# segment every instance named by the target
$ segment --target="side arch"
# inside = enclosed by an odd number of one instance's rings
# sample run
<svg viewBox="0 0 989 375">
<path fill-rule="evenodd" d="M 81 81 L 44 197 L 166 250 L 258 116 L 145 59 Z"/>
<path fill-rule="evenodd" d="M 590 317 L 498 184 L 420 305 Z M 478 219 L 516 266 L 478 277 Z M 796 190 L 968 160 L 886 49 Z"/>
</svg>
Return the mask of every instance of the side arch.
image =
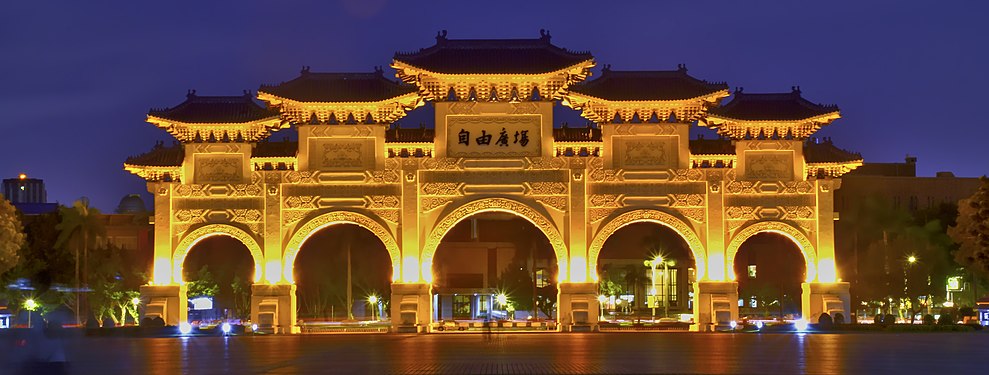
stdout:
<svg viewBox="0 0 989 375">
<path fill-rule="evenodd" d="M 262 280 L 263 272 L 264 257 L 260 246 L 253 235 L 237 227 L 227 224 L 208 224 L 197 228 L 187 234 L 180 240 L 172 257 L 173 267 L 173 279 L 177 282 L 184 282 L 183 277 L 183 264 L 190 249 L 203 239 L 215 236 L 225 236 L 233 238 L 239 241 L 247 247 L 254 261 L 254 282 L 256 283 Z"/>
<path fill-rule="evenodd" d="M 289 240 L 282 259 L 284 280 L 290 283 L 294 283 L 293 269 L 295 260 L 302 245 L 308 238 L 318 231 L 326 227 L 338 224 L 352 224 L 357 225 L 368 230 L 381 240 L 389 254 L 392 268 L 392 280 L 397 281 L 400 276 L 400 249 L 397 242 L 387 227 L 374 219 L 364 214 L 352 211 L 332 211 L 318 216 L 308 221 L 297 229 Z"/>
<path fill-rule="evenodd" d="M 568 251 L 562 235 L 551 220 L 530 206 L 514 200 L 503 198 L 482 198 L 461 205 L 442 218 L 433 228 L 427 237 L 420 260 L 422 278 L 428 282 L 432 282 L 432 265 L 436 250 L 446 233 L 458 223 L 470 216 L 486 212 L 501 212 L 513 214 L 527 220 L 539 229 L 548 239 L 554 250 L 557 259 L 560 277 L 561 281 L 567 280 L 568 271 Z"/>
<path fill-rule="evenodd" d="M 592 281 L 598 281 L 597 268 L 600 253 L 606 240 L 621 228 L 634 223 L 643 222 L 648 222 L 660 224 L 673 230 L 685 240 L 695 261 L 696 279 L 701 280 L 705 276 L 706 262 L 705 249 L 700 239 L 689 224 L 669 213 L 653 209 L 638 209 L 622 213 L 610 220 L 598 230 L 589 246 L 590 269 L 593 270 Z"/>
<path fill-rule="evenodd" d="M 799 249 L 805 260 L 806 266 L 806 281 L 810 282 L 817 279 L 817 253 L 809 238 L 800 230 L 793 226 L 787 223 L 778 221 L 760 221 L 746 226 L 733 236 L 726 249 L 727 263 L 727 269 L 732 281 L 737 277 L 734 272 L 734 267 L 735 257 L 740 247 L 746 240 L 755 235 L 761 233 L 774 233 L 782 235 L 792 241 Z"/>
</svg>

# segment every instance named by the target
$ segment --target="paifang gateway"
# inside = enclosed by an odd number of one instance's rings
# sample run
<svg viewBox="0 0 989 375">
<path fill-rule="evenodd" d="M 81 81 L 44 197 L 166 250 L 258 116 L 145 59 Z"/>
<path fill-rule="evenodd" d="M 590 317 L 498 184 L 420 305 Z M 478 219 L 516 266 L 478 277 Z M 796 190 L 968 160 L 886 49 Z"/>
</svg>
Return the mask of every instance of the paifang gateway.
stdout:
<svg viewBox="0 0 989 375">
<path fill-rule="evenodd" d="M 173 146 L 157 145 L 148 153 L 128 159 L 123 168 L 145 179 L 154 198 L 154 254 L 152 283 L 140 289 L 144 316 L 158 316 L 171 326 L 187 320 L 183 262 L 190 248 L 203 238 L 220 235 L 235 238 L 249 248 L 255 264 L 250 319 L 278 333 L 298 333 L 293 266 L 300 247 L 312 234 L 330 225 L 349 223 L 368 229 L 386 246 L 391 265 L 391 311 L 394 328 L 428 332 L 432 315 L 433 261 L 439 242 L 454 225 L 475 214 L 489 212 L 508 213 L 528 220 L 546 236 L 555 253 L 558 270 L 557 329 L 597 328 L 598 256 L 605 241 L 620 228 L 636 222 L 660 223 L 683 237 L 697 266 L 692 301 L 696 331 L 738 318 L 738 291 L 732 264 L 742 242 L 762 232 L 778 233 L 793 241 L 807 264 L 801 299 L 802 317 L 814 322 L 824 312 L 849 318 L 849 285 L 838 278 L 834 253 L 834 197 L 841 175 L 861 165 L 861 157 L 826 143 L 807 142 L 809 136 L 841 116 L 837 107 L 806 101 L 797 88 L 785 93 L 734 93 L 729 103 L 720 102 L 731 94 L 726 83 L 712 83 L 691 77 L 684 66 L 669 71 L 617 71 L 605 66 L 600 76 L 589 80 L 595 61 L 589 52 L 576 52 L 553 45 L 548 31 L 535 39 L 487 40 L 448 39 L 445 31 L 437 35 L 435 45 L 408 53 L 396 53 L 391 64 L 398 80 L 388 78 L 380 68 L 368 73 L 317 73 L 304 68 L 299 76 L 282 84 L 262 85 L 256 95 L 202 96 L 191 91 L 180 105 L 149 111 L 146 121 L 168 131 L 180 142 Z M 395 129 L 390 125 L 429 100 L 436 109 L 433 129 Z M 598 128 L 554 128 L 552 106 L 558 103 L 578 111 Z M 689 129 L 694 123 L 717 130 L 723 139 L 689 140 Z M 266 142 L 269 133 L 296 126 L 299 142 Z"/>
</svg>

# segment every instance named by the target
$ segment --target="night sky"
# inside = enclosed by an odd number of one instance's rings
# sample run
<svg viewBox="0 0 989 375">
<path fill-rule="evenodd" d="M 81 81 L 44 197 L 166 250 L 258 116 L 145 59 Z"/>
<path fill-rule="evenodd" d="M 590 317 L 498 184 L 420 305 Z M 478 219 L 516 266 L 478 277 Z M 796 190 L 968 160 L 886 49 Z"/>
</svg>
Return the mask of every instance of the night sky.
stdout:
<svg viewBox="0 0 989 375">
<path fill-rule="evenodd" d="M 394 53 L 431 46 L 438 30 L 448 29 L 450 38 L 537 38 L 542 27 L 551 31 L 556 46 L 593 52 L 599 66 L 610 63 L 617 70 L 644 69 L 670 70 L 684 62 L 695 77 L 744 87 L 746 92 L 788 91 L 796 84 L 810 101 L 840 105 L 843 118 L 817 134 L 832 137 L 839 147 L 862 153 L 867 162 L 902 162 L 907 153 L 918 157 L 920 176 L 948 169 L 963 177 L 989 173 L 989 153 L 985 153 L 985 100 L 989 63 L 984 16 L 989 13 L 989 2 L 848 0 L 820 2 L 768 1 L 641 2 L 636 4 L 604 1 L 458 1 L 429 3 L 377 0 L 253 2 L 187 1 L 144 2 L 12 1 L 0 6 L 0 69 L 4 89 L 0 93 L 0 177 L 9 178 L 23 172 L 46 181 L 50 200 L 68 203 L 84 195 L 105 212 L 113 209 L 124 194 L 147 192 L 143 180 L 122 170 L 124 158 L 147 151 L 159 140 L 171 141 L 169 134 L 143 121 L 149 108 L 180 104 L 189 88 L 203 95 L 232 95 L 296 77 L 304 64 L 316 71 L 370 71 L 376 65 L 388 66 Z M 412 126 L 427 115 L 405 121 Z"/>
</svg>

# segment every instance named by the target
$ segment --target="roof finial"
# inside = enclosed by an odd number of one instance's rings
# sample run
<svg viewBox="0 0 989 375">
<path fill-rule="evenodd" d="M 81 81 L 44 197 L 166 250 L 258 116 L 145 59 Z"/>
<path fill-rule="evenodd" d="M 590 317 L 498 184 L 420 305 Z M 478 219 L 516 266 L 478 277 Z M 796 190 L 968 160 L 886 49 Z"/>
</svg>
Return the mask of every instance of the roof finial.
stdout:
<svg viewBox="0 0 989 375">
<path fill-rule="evenodd" d="M 310 66 L 302 66 L 301 72 L 299 72 L 303 75 L 305 75 L 309 73 L 310 71 Z"/>
<path fill-rule="evenodd" d="M 735 88 L 735 94 L 739 94 L 743 93 L 744 87 L 739 86 Z"/>
<path fill-rule="evenodd" d="M 379 65 L 374 67 L 374 71 L 377 75 L 381 75 L 383 74 L 383 70 L 382 66 Z"/>
<path fill-rule="evenodd" d="M 549 30 L 544 29 L 540 29 L 540 35 L 542 40 L 549 41 L 551 37 Z"/>
<path fill-rule="evenodd" d="M 252 91 L 248 89 L 244 89 L 243 92 L 245 97 L 252 97 Z"/>
<path fill-rule="evenodd" d="M 791 86 L 792 93 L 795 94 L 799 94 L 801 93 L 800 86 Z"/>
<path fill-rule="evenodd" d="M 437 44 L 439 44 L 446 41 L 447 34 L 447 30 L 442 30 L 438 31 L 436 36 Z"/>
<path fill-rule="evenodd" d="M 602 72 L 609 72 L 611 69 L 611 64 L 604 64 L 602 70 Z"/>
<path fill-rule="evenodd" d="M 187 98 L 192 98 L 196 97 L 196 90 L 194 89 L 189 89 L 187 93 Z"/>
<path fill-rule="evenodd" d="M 678 69 L 678 71 L 683 73 L 687 72 L 687 69 L 685 64 L 681 63 L 677 65 Z"/>
</svg>

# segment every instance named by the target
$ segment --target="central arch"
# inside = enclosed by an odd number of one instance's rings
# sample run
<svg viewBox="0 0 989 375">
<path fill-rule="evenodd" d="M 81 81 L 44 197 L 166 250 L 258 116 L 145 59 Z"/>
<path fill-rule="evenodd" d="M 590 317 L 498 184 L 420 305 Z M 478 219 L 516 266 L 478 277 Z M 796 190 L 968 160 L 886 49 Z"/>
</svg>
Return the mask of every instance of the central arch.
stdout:
<svg viewBox="0 0 989 375">
<path fill-rule="evenodd" d="M 755 235 L 761 233 L 774 233 L 782 235 L 792 241 L 800 250 L 804 258 L 806 265 L 806 281 L 811 282 L 817 279 L 817 253 L 809 238 L 803 232 L 791 225 L 784 222 L 774 221 L 761 221 L 749 225 L 745 227 L 733 236 L 726 249 L 727 261 L 727 270 L 729 270 L 729 274 L 733 280 L 737 276 L 730 270 L 734 270 L 735 257 L 740 247 L 746 240 Z"/>
<path fill-rule="evenodd" d="M 178 244 L 172 258 L 173 266 L 173 280 L 176 282 L 183 282 L 183 266 L 185 259 L 191 248 L 204 239 L 214 236 L 226 236 L 234 238 L 244 244 L 249 250 L 254 261 L 254 274 L 253 278 L 255 283 L 259 282 L 262 278 L 264 259 L 261 247 L 251 234 L 241 229 L 231 225 L 225 224 L 209 224 L 198 228 L 188 233 Z"/>
<path fill-rule="evenodd" d="M 388 252 L 392 268 L 392 281 L 397 281 L 400 276 L 400 250 L 398 244 L 387 227 L 367 215 L 351 211 L 332 211 L 313 218 L 297 229 L 287 244 L 283 259 L 283 279 L 290 283 L 294 283 L 293 269 L 295 260 L 303 243 L 316 232 L 328 226 L 347 223 L 357 225 L 368 230 L 381 240 Z"/>
<path fill-rule="evenodd" d="M 597 268 L 600 253 L 606 240 L 618 230 L 630 224 L 641 222 L 648 222 L 660 224 L 673 230 L 683 238 L 689 247 L 695 262 L 697 280 L 704 279 L 706 267 L 706 260 L 704 248 L 700 239 L 687 223 L 673 215 L 665 212 L 652 209 L 637 209 L 620 214 L 607 222 L 596 234 L 589 247 L 590 270 L 595 270 L 592 274 L 592 281 L 598 281 Z"/>
<path fill-rule="evenodd" d="M 528 205 L 514 200 L 503 198 L 483 198 L 478 200 L 471 201 L 456 208 L 435 225 L 427 238 L 420 260 L 420 271 L 423 279 L 428 282 L 432 282 L 432 269 L 433 259 L 440 243 L 449 230 L 466 218 L 473 215 L 486 212 L 503 212 L 513 214 L 527 220 L 539 229 L 548 239 L 557 258 L 560 281 L 565 281 L 568 274 L 568 253 L 563 237 L 557 228 L 547 217 Z"/>
</svg>

